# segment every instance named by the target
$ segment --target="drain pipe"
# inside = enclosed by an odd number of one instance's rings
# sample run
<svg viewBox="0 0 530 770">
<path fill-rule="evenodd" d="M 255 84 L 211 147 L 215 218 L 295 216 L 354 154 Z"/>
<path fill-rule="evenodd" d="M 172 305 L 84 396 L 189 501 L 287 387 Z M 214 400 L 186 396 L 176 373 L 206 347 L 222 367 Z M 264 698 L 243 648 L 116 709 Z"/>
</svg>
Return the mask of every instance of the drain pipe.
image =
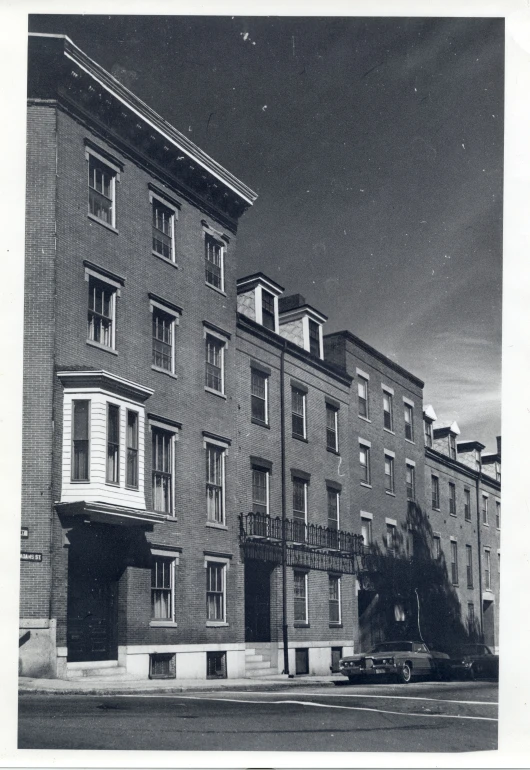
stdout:
<svg viewBox="0 0 530 770">
<path fill-rule="evenodd" d="M 288 632 L 287 615 L 287 557 L 286 524 L 286 468 L 285 437 L 285 401 L 284 384 L 285 374 L 284 370 L 285 366 L 285 360 L 286 340 L 283 338 L 280 360 L 280 406 L 281 428 L 281 494 L 282 516 L 282 622 L 283 640 L 284 668 L 283 673 L 289 676 Z"/>
<path fill-rule="evenodd" d="M 477 521 L 478 562 L 479 576 L 479 598 L 480 620 L 480 625 L 481 643 L 484 639 L 483 603 L 482 596 L 482 565 L 481 542 L 481 526 L 480 503 L 480 485 L 482 474 L 482 460 L 480 457 L 479 462 L 479 469 L 476 481 L 476 499 Z"/>
</svg>

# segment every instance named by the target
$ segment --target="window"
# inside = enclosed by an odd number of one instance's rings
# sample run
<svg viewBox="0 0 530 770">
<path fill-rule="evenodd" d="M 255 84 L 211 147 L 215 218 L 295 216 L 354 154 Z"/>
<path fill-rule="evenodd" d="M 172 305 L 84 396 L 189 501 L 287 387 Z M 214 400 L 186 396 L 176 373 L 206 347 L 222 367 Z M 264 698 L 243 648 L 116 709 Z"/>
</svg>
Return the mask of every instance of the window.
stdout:
<svg viewBox="0 0 530 770">
<path fill-rule="evenodd" d="M 151 618 L 155 621 L 165 621 L 174 622 L 174 569 L 175 561 L 173 557 L 154 556 L 151 571 Z"/>
<path fill-rule="evenodd" d="M 219 524 L 224 524 L 224 464 L 225 452 L 224 448 L 211 444 L 206 444 L 206 488 L 207 510 L 207 521 Z"/>
<path fill-rule="evenodd" d="M 431 420 L 424 420 L 424 428 L 425 446 L 429 447 L 433 447 L 433 426 Z"/>
<path fill-rule="evenodd" d="M 396 525 L 394 524 L 387 523 L 386 528 L 386 542 L 387 550 L 389 554 L 394 555 L 397 546 L 396 537 Z"/>
<path fill-rule="evenodd" d="M 326 439 L 327 449 L 338 452 L 338 409 L 330 404 L 326 404 Z"/>
<path fill-rule="evenodd" d="M 471 503 L 470 490 L 466 488 L 464 491 L 464 515 L 466 521 L 471 521 Z"/>
<path fill-rule="evenodd" d="M 170 432 L 157 427 L 152 426 L 152 486 L 153 504 L 154 510 L 171 515 L 173 512 L 173 444 L 174 434 Z"/>
<path fill-rule="evenodd" d="M 449 482 L 449 513 L 456 516 L 456 488 L 454 483 Z"/>
<path fill-rule="evenodd" d="M 292 433 L 294 437 L 306 439 L 306 393 L 293 386 L 292 389 Z"/>
<path fill-rule="evenodd" d="M 495 462 L 495 477 L 498 482 L 502 481 L 501 480 L 501 468 L 500 463 Z"/>
<path fill-rule="evenodd" d="M 206 653 L 207 667 L 207 679 L 222 679 L 227 678 L 226 651 L 209 651 Z"/>
<path fill-rule="evenodd" d="M 127 456 L 126 479 L 126 486 L 133 488 L 138 488 L 139 481 L 138 474 L 138 413 L 127 409 Z"/>
<path fill-rule="evenodd" d="M 206 334 L 205 342 L 206 350 L 206 360 L 205 385 L 207 388 L 219 393 L 224 393 L 224 349 L 225 345 L 223 341 L 212 335 Z"/>
<path fill-rule="evenodd" d="M 361 417 L 369 418 L 369 384 L 368 380 L 360 376 L 359 375 L 357 384 L 358 390 L 358 412 Z"/>
<path fill-rule="evenodd" d="M 74 400 L 72 406 L 73 411 L 72 444 L 72 453 L 73 457 L 71 477 L 73 481 L 89 481 L 89 400 Z"/>
<path fill-rule="evenodd" d="M 252 369 L 251 372 L 251 419 L 267 426 L 268 422 L 268 379 L 267 375 L 259 371 Z"/>
<path fill-rule="evenodd" d="M 153 354 L 152 363 L 155 368 L 170 372 L 174 372 L 174 338 L 175 316 L 168 313 L 157 307 L 152 307 L 152 322 Z"/>
<path fill-rule="evenodd" d="M 475 630 L 475 618 L 474 605 L 472 602 L 468 602 L 467 609 L 467 619 L 468 633 L 472 634 Z"/>
<path fill-rule="evenodd" d="M 361 470 L 361 483 L 370 485 L 371 481 L 370 454 L 370 447 L 364 444 L 359 444 L 359 454 Z"/>
<path fill-rule="evenodd" d="M 456 445 L 456 438 L 454 434 L 450 433 L 449 436 L 449 454 L 452 459 L 456 459 L 457 454 Z"/>
<path fill-rule="evenodd" d="M 149 679 L 176 679 L 176 653 L 151 653 L 149 656 Z"/>
<path fill-rule="evenodd" d="M 438 560 L 439 559 L 441 558 L 441 539 L 439 535 L 434 535 L 433 538 L 433 552 L 434 558 Z"/>
<path fill-rule="evenodd" d="M 450 543 L 451 555 L 451 578 L 454 585 L 458 585 L 458 572 L 457 549 L 457 542 L 452 539 Z"/>
<path fill-rule="evenodd" d="M 489 549 L 485 549 L 484 554 L 484 587 L 486 591 L 491 591 L 491 554 Z"/>
<path fill-rule="evenodd" d="M 414 435 L 413 412 L 413 407 L 405 402 L 404 407 L 405 436 L 406 440 L 414 441 Z"/>
<path fill-rule="evenodd" d="M 482 496 L 482 520 L 483 524 L 487 525 L 488 523 L 488 497 L 486 496 Z"/>
<path fill-rule="evenodd" d="M 88 324 L 88 339 L 105 347 L 111 348 L 115 348 L 115 312 L 116 288 L 112 285 L 105 282 L 90 274 L 89 279 Z"/>
<path fill-rule="evenodd" d="M 495 515 L 496 521 L 496 528 L 500 530 L 501 522 L 501 503 L 498 501 L 496 501 L 496 517 Z"/>
<path fill-rule="evenodd" d="M 440 507 L 439 481 L 437 476 L 432 475 L 431 478 L 432 500 L 432 508 L 438 510 Z"/>
<path fill-rule="evenodd" d="M 309 349 L 312 354 L 320 358 L 320 335 L 319 324 L 309 318 Z"/>
<path fill-rule="evenodd" d="M 372 519 L 367 517 L 361 516 L 361 534 L 363 541 L 364 546 L 369 546 L 372 542 Z"/>
<path fill-rule="evenodd" d="M 307 593 L 307 572 L 294 571 L 294 623 L 300 623 L 307 624 L 308 620 Z"/>
<path fill-rule="evenodd" d="M 256 468 L 252 468 L 252 511 L 266 516 L 269 512 L 269 471 L 267 470 Z"/>
<path fill-rule="evenodd" d="M 392 394 L 387 391 L 383 391 L 383 401 L 384 423 L 384 428 L 391 431 L 393 430 L 393 398 Z"/>
<path fill-rule="evenodd" d="M 328 533 L 329 546 L 333 548 L 338 548 L 339 513 L 339 492 L 335 489 L 327 487 L 327 501 Z"/>
<path fill-rule="evenodd" d="M 415 468 L 413 465 L 406 463 L 406 490 L 407 498 L 411 500 L 415 500 Z"/>
<path fill-rule="evenodd" d="M 388 492 L 394 493 L 394 458 L 391 456 L 385 454 L 384 462 L 385 468 L 385 490 Z"/>
<path fill-rule="evenodd" d="M 329 624 L 341 624 L 341 584 L 340 577 L 329 575 Z"/>
<path fill-rule="evenodd" d="M 304 542 L 306 538 L 307 512 L 307 481 L 297 478 L 293 478 L 292 482 L 293 492 L 293 539 L 298 542 Z"/>
<path fill-rule="evenodd" d="M 222 563 L 213 561 L 206 561 L 207 583 L 207 593 L 206 597 L 207 621 L 224 623 L 226 615 L 225 596 L 225 579 L 226 565 Z"/>
<path fill-rule="evenodd" d="M 94 217 L 98 219 L 112 227 L 115 227 L 115 183 L 117 174 L 116 170 L 91 153 L 88 153 L 89 187 L 89 213 Z"/>
<path fill-rule="evenodd" d="M 113 404 L 107 404 L 107 454 L 106 477 L 106 483 L 119 484 L 119 465 L 120 427 L 120 411 L 119 407 Z"/>
<path fill-rule="evenodd" d="M 175 261 L 174 236 L 174 227 L 175 211 L 173 210 L 152 195 L 152 249 L 153 253 L 171 261 Z"/>
<path fill-rule="evenodd" d="M 473 588 L 473 575 L 472 552 L 472 548 L 470 545 L 466 545 L 466 566 L 467 588 Z"/>
<path fill-rule="evenodd" d="M 205 233 L 205 269 L 206 283 L 222 291 L 224 290 L 223 262 L 224 254 L 224 248 L 223 244 L 208 233 Z"/>
<path fill-rule="evenodd" d="M 273 331 L 276 331 L 274 300 L 274 296 L 262 288 L 262 322 L 263 326 Z"/>
</svg>

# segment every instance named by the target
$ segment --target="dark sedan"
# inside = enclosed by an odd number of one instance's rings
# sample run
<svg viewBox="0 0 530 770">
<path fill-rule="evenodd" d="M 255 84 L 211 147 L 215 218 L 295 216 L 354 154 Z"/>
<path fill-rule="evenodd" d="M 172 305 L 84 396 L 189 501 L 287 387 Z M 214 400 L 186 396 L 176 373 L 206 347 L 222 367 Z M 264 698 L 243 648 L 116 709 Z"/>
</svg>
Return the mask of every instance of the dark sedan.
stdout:
<svg viewBox="0 0 530 770">
<path fill-rule="evenodd" d="M 423 641 L 400 641 L 381 642 L 369 652 L 350 656 L 341 659 L 339 664 L 341 674 L 347 677 L 351 683 L 369 679 L 375 679 L 380 675 L 397 678 L 400 682 L 407 683 L 418 677 L 447 678 L 449 673 L 449 656 L 441 652 L 430 650 Z"/>
<path fill-rule="evenodd" d="M 489 647 L 483 644 L 471 644 L 463 645 L 450 651 L 450 666 L 452 675 L 473 679 L 481 677 L 498 679 L 499 673 L 499 659 L 498 655 L 492 653 Z"/>
</svg>

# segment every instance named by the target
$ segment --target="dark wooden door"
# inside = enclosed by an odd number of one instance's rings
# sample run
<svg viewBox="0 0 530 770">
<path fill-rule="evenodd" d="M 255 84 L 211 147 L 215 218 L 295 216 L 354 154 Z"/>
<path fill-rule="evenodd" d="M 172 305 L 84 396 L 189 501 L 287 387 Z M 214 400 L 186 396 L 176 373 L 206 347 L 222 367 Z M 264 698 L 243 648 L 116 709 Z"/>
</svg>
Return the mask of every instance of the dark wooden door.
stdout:
<svg viewBox="0 0 530 770">
<path fill-rule="evenodd" d="M 266 563 L 248 559 L 245 564 L 245 642 L 267 642 L 271 641 L 270 618 L 270 589 L 271 567 Z"/>
</svg>

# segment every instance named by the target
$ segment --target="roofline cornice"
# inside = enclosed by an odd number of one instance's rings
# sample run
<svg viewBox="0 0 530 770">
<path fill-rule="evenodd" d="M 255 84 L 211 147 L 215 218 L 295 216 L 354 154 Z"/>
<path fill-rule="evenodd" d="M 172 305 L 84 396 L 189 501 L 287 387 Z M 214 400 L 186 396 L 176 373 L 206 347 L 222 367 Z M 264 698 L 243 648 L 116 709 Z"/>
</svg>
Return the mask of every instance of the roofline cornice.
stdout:
<svg viewBox="0 0 530 770">
<path fill-rule="evenodd" d="M 425 453 L 426 457 L 441 463 L 441 464 L 458 471 L 471 478 L 475 479 L 480 478 L 481 482 L 484 481 L 500 491 L 501 487 L 500 483 L 480 471 L 474 470 L 468 466 L 445 455 L 429 447 L 425 447 Z"/>
</svg>

